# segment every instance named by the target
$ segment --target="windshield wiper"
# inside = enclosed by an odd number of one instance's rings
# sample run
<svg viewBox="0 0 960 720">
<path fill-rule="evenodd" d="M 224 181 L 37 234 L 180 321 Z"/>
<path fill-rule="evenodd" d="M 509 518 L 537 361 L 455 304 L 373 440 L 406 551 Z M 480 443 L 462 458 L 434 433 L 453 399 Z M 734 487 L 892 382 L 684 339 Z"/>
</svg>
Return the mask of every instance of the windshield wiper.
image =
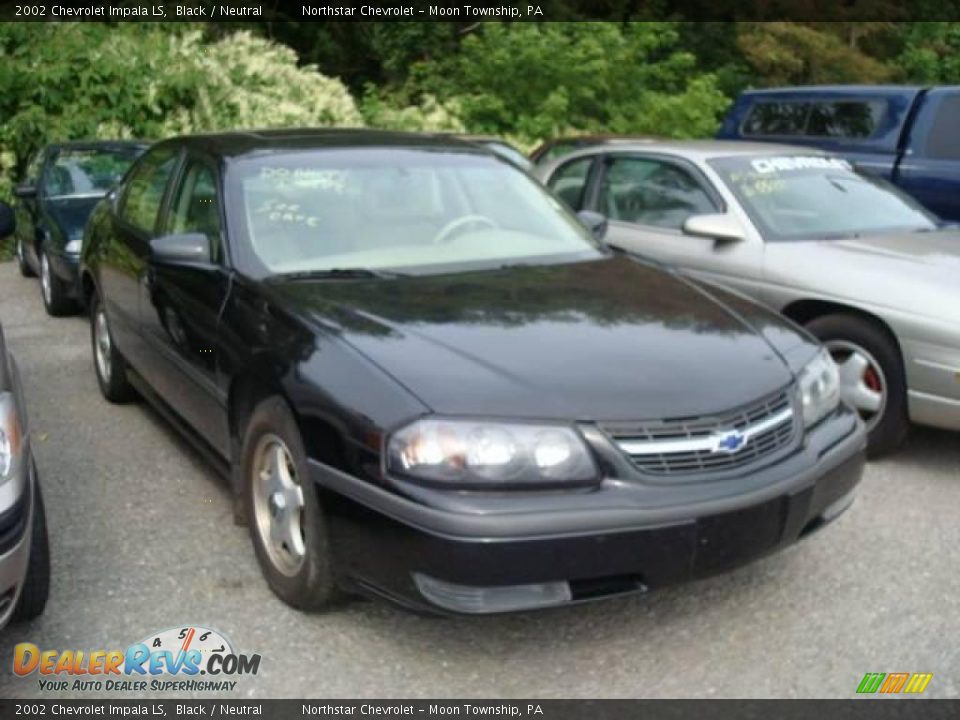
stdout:
<svg viewBox="0 0 960 720">
<path fill-rule="evenodd" d="M 314 280 L 337 279 L 366 279 L 407 277 L 402 273 L 385 270 L 378 270 L 357 267 L 359 268 L 335 268 L 281 273 L 274 275 L 269 279 L 278 280 Z"/>
</svg>

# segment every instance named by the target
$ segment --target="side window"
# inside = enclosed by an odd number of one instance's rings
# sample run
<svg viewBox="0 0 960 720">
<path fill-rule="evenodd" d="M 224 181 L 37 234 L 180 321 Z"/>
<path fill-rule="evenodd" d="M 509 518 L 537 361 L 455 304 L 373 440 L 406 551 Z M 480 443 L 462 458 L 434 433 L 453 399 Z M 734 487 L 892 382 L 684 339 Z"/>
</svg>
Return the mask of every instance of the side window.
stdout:
<svg viewBox="0 0 960 720">
<path fill-rule="evenodd" d="M 756 103 L 741 127 L 741 134 L 745 136 L 764 136 L 803 135 L 805 129 L 810 108 L 809 103 L 791 102 L 767 102 Z"/>
<path fill-rule="evenodd" d="M 820 137 L 867 138 L 873 135 L 886 109 L 886 103 L 882 101 L 839 101 L 813 104 L 806 128 L 806 135 Z"/>
<path fill-rule="evenodd" d="M 950 160 L 960 160 L 960 136 L 957 132 L 957 127 L 960 122 L 960 95 L 952 95 L 943 99 L 939 104 L 936 115 L 927 140 L 925 155 L 931 158 Z"/>
<path fill-rule="evenodd" d="M 192 162 L 188 166 L 177 189 L 168 224 L 168 232 L 173 233 L 201 233 L 207 236 L 211 250 L 211 256 L 216 263 L 222 260 L 220 210 L 218 201 L 215 171 L 205 164 L 198 162 Z"/>
<path fill-rule="evenodd" d="M 600 210 L 613 220 L 665 228 L 680 229 L 687 218 L 693 215 L 717 212 L 717 207 L 695 177 L 687 170 L 674 164 L 657 159 L 620 157 L 612 159 L 600 187 Z"/>
<path fill-rule="evenodd" d="M 127 184 L 120 215 L 125 220 L 136 227 L 149 232 L 154 231 L 165 189 L 177 161 L 177 151 L 172 148 L 161 148 L 147 154 L 133 170 Z"/>
<path fill-rule="evenodd" d="M 562 166 L 553 174 L 548 183 L 549 188 L 574 211 L 582 210 L 589 170 L 593 162 L 593 156 L 574 160 Z"/>
</svg>

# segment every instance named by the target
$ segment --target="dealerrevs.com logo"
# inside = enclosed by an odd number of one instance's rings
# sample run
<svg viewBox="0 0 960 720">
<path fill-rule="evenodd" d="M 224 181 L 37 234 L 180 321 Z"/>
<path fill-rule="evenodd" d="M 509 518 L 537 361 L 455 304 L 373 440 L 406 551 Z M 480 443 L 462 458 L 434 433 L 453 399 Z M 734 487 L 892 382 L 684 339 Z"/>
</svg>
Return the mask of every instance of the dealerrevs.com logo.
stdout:
<svg viewBox="0 0 960 720">
<path fill-rule="evenodd" d="M 261 659 L 260 654 L 240 654 L 235 652 L 229 640 L 216 630 L 194 625 L 174 628 L 152 634 L 122 650 L 118 649 L 80 650 L 41 649 L 33 643 L 20 643 L 14 648 L 13 669 L 15 675 L 24 678 L 36 676 L 41 691 L 114 691 L 136 693 L 145 692 L 234 691 L 238 682 L 234 677 L 257 674 Z"/>
</svg>

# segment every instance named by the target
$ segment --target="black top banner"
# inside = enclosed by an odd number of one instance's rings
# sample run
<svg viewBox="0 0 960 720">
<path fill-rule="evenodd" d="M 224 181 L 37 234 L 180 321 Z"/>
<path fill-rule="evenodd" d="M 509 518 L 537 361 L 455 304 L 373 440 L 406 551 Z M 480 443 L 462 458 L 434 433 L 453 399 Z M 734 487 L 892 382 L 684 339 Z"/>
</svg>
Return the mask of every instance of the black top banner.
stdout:
<svg viewBox="0 0 960 720">
<path fill-rule="evenodd" d="M 821 0 L 755 0 L 748 2 L 733 0 L 673 0 L 549 0 L 452 2 L 444 0 L 394 0 L 365 2 L 353 0 L 228 0 L 221 2 L 210 0 L 157 0 L 140 2 L 127 0 L 26 0 L 0 3 L 0 21 L 199 22 L 323 22 L 332 21 L 363 22 L 424 22 L 437 21 L 482 22 L 640 21 L 646 20 L 731 21 L 819 21 L 841 22 L 929 20 L 960 20 L 960 0 L 924 1 L 909 4 L 882 0 L 829 1 Z"/>
<path fill-rule="evenodd" d="M 913 701 L 789 701 L 767 700 L 752 701 L 588 700 L 463 700 L 274 700 L 252 701 L 178 700 L 140 701 L 82 700 L 52 700 L 26 701 L 0 700 L 0 718 L 35 717 L 198 718 L 263 717 L 272 720 L 367 718 L 461 718 L 465 720 L 481 720 L 485 718 L 519 718 L 523 720 L 687 720 L 832 720 L 836 718 L 855 720 L 945 720 L 960 715 L 960 701 L 921 700 Z"/>
</svg>

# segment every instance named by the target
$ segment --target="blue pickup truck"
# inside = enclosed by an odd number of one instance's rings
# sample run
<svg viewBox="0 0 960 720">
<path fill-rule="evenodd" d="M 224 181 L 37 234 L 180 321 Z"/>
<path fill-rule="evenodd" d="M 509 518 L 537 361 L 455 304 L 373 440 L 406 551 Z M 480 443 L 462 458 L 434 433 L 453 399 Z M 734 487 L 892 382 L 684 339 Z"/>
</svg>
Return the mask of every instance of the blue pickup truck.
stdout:
<svg viewBox="0 0 960 720">
<path fill-rule="evenodd" d="M 927 87 L 911 86 L 813 86 L 749 91 L 742 93 L 726 117 L 718 134 L 718 138 L 768 141 L 811 146 L 846 157 L 864 171 L 881 176 L 908 192 L 945 221 L 960 222 L 960 86 Z"/>
</svg>

